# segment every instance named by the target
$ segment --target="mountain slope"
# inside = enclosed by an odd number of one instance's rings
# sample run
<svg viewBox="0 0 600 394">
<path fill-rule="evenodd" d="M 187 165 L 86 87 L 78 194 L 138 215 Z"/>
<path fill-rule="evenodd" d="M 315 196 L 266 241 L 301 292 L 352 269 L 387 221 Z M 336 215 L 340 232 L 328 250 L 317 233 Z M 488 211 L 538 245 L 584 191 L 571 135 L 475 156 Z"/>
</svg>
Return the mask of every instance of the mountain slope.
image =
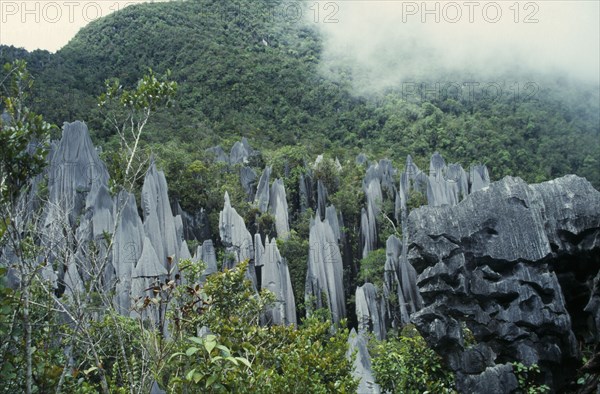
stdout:
<svg viewBox="0 0 600 394">
<path fill-rule="evenodd" d="M 302 144 L 315 154 L 324 151 L 349 158 L 361 150 L 402 162 L 406 154 L 412 154 L 417 162 L 424 163 L 433 151 L 438 150 L 450 160 L 464 163 L 485 162 L 495 179 L 508 174 L 520 176 L 529 181 L 541 181 L 568 173 L 578 173 L 600 186 L 600 130 L 598 88 L 537 76 L 535 95 L 522 95 L 517 98 L 509 93 L 494 99 L 471 99 L 466 96 L 407 99 L 399 87 L 379 97 L 357 98 L 351 91 L 351 75 L 335 83 L 319 74 L 321 39 L 315 26 L 290 13 L 284 2 L 239 0 L 224 2 L 204 0 L 136 5 L 95 21 L 80 31 L 74 39 L 56 54 L 39 51 L 29 54 L 9 48 L 0 50 L 0 62 L 23 56 L 29 59 L 36 81 L 36 109 L 58 124 L 66 120 L 86 119 L 98 139 L 109 139 L 112 132 L 104 123 L 95 106 L 95 97 L 102 91 L 104 79 L 118 76 L 124 85 L 131 85 L 150 67 L 160 73 L 170 68 L 180 87 L 175 111 L 160 113 L 148 127 L 145 140 L 151 145 L 177 141 L 178 153 L 198 157 L 203 148 L 219 143 L 229 144 L 241 134 L 261 148 L 276 149 L 284 145 Z M 498 80 L 531 80 L 529 76 L 498 76 Z M 432 82 L 441 79 L 432 75 Z"/>
</svg>

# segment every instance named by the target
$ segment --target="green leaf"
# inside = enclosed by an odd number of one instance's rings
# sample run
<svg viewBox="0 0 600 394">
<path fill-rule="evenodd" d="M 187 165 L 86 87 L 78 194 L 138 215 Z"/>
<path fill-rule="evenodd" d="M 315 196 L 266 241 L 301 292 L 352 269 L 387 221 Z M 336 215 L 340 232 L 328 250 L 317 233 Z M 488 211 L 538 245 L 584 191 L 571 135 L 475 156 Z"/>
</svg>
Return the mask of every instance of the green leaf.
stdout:
<svg viewBox="0 0 600 394">
<path fill-rule="evenodd" d="M 217 348 L 222 351 L 224 356 L 229 356 L 230 354 L 230 349 L 225 346 L 221 345 L 216 345 L 216 349 Z"/>
<path fill-rule="evenodd" d="M 172 359 L 178 356 L 181 356 L 185 354 L 186 353 L 178 352 L 176 353 L 175 353 L 170 357 L 168 361 L 170 362 Z"/>
<path fill-rule="evenodd" d="M 187 349 L 185 353 L 188 357 L 193 355 L 200 349 L 196 347 L 191 347 Z"/>
<path fill-rule="evenodd" d="M 193 379 L 194 383 L 197 383 L 202 379 L 203 375 L 201 373 L 197 372 L 193 374 Z"/>
<path fill-rule="evenodd" d="M 213 374 L 207 379 L 205 387 L 208 388 L 217 380 L 218 376 L 219 375 Z"/>
<path fill-rule="evenodd" d="M 206 341 L 204 344 L 204 346 L 207 352 L 210 354 L 217 344 L 213 341 Z"/>
<path fill-rule="evenodd" d="M 191 381 L 196 371 L 195 367 L 194 369 L 190 370 L 186 375 L 186 380 Z"/>
<path fill-rule="evenodd" d="M 249 368 L 251 368 L 251 363 L 246 358 L 242 357 L 235 357 L 235 359 L 241 362 Z"/>
</svg>

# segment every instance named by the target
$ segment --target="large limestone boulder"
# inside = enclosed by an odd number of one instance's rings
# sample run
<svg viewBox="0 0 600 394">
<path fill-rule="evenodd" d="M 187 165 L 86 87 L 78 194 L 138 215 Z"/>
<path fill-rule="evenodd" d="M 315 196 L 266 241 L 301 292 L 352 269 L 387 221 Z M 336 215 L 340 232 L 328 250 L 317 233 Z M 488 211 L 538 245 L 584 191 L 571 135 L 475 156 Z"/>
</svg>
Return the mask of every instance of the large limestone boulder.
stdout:
<svg viewBox="0 0 600 394">
<path fill-rule="evenodd" d="M 514 382 L 512 368 L 503 366 L 508 362 L 519 361 L 527 365 L 537 364 L 541 367 L 546 384 L 558 391 L 572 378 L 580 356 L 577 338 L 590 340 L 598 330 L 597 286 L 590 287 L 600 268 L 600 195 L 585 179 L 574 176 L 566 176 L 555 180 L 530 186 L 520 179 L 509 177 L 475 191 L 456 206 L 422 207 L 410 213 L 408 220 L 409 245 L 408 260 L 418 271 L 417 284 L 424 301 L 424 307 L 412 316 L 412 320 L 426 339 L 448 362 L 457 373 L 457 385 L 460 391 L 478 392 L 492 376 L 503 392 L 510 392 L 511 385 L 502 386 L 499 382 Z M 471 331 L 474 341 L 467 341 Z"/>
</svg>

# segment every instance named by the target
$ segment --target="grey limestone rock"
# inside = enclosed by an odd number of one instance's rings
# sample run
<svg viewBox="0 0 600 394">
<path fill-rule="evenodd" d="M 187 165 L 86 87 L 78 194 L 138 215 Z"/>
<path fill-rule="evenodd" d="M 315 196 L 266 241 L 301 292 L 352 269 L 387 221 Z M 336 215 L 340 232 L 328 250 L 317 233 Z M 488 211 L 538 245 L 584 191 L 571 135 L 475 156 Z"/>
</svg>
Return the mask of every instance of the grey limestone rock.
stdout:
<svg viewBox="0 0 600 394">
<path fill-rule="evenodd" d="M 305 299 L 307 304 L 314 302 L 317 308 L 327 307 L 331 312 L 333 323 L 337 324 L 346 314 L 343 281 L 343 263 L 335 233 L 327 219 L 321 221 L 319 214 L 316 214 L 310 225 L 309 244 L 309 254 L 305 293 Z M 325 299 L 326 304 L 322 303 Z"/>
<path fill-rule="evenodd" d="M 373 178 L 365 185 L 364 191 L 366 198 L 366 208 L 363 208 L 361 212 L 361 224 L 362 258 L 366 258 L 369 252 L 375 249 L 378 241 L 377 227 L 378 217 L 381 211 L 382 197 L 380 182 L 379 178 Z"/>
<path fill-rule="evenodd" d="M 312 208 L 314 205 L 313 190 L 313 185 L 312 178 L 310 172 L 305 173 L 307 174 L 301 174 L 299 178 L 299 198 L 300 212 L 303 213 L 309 208 Z"/>
<path fill-rule="evenodd" d="M 205 240 L 202 244 L 198 246 L 195 254 L 192 260 L 195 262 L 202 261 L 206 264 L 206 266 L 202 274 L 203 281 L 208 275 L 217 272 L 217 265 L 216 252 L 212 240 L 208 239 L 210 240 Z"/>
<path fill-rule="evenodd" d="M 455 205 L 465 197 L 468 193 L 466 174 L 460 165 L 454 164 L 447 166 L 441 155 L 437 151 L 431 156 L 429 180 L 427 191 L 428 204 L 432 206 Z"/>
<path fill-rule="evenodd" d="M 382 159 L 378 163 L 370 165 L 366 172 L 363 182 L 363 188 L 367 189 L 370 182 L 375 179 L 378 179 L 382 190 L 386 192 L 389 198 L 394 199 L 397 191 L 395 186 L 397 171 L 390 160 Z"/>
<path fill-rule="evenodd" d="M 132 278 L 150 278 L 152 279 L 167 275 L 167 270 L 161 262 L 152 244 L 151 240 L 147 237 L 145 237 L 143 245 L 142 253 L 132 273 Z"/>
<path fill-rule="evenodd" d="M 230 152 L 229 161 L 230 165 L 233 165 L 243 163 L 247 163 L 250 155 L 249 147 L 246 140 L 246 144 L 238 140 L 233 146 Z"/>
<path fill-rule="evenodd" d="M 173 257 L 176 263 L 179 257 L 180 246 L 182 239 L 178 239 L 176 222 L 172 213 L 168 197 L 168 190 L 166 180 L 163 172 L 157 170 L 155 163 L 152 162 L 146 174 L 143 185 L 141 198 L 144 217 L 144 228 L 146 237 L 150 240 L 159 260 L 164 267 L 171 269 L 167 265 L 168 257 Z"/>
<path fill-rule="evenodd" d="M 355 296 L 356 312 L 358 323 L 358 328 L 359 332 L 373 332 L 378 340 L 383 340 L 386 336 L 386 319 L 385 315 L 386 309 L 384 298 L 379 295 L 375 286 L 369 282 L 357 287 Z"/>
<path fill-rule="evenodd" d="M 477 165 L 470 168 L 470 192 L 477 191 L 489 186 L 490 182 L 490 178 L 487 169 L 485 165 Z"/>
<path fill-rule="evenodd" d="M 598 327 L 590 332 L 587 323 L 597 318 L 598 310 L 593 308 L 597 299 L 597 287 L 591 290 L 588 284 L 597 276 L 600 268 L 600 194 L 584 179 L 574 176 L 567 176 L 551 181 L 529 186 L 520 179 L 508 177 L 475 191 L 456 206 L 422 207 L 411 212 L 408 219 L 409 246 L 408 258 L 418 273 L 417 283 L 425 306 L 410 317 L 429 343 L 444 356 L 459 377 L 457 384 L 469 392 L 484 392 L 480 389 L 493 381 L 506 393 L 514 377 L 511 371 L 501 365 L 515 360 L 528 365 L 535 363 L 541 366 L 547 385 L 560 392 L 573 376 L 579 354 L 576 337 L 591 338 Z M 464 342 L 465 328 L 469 329 L 481 347 L 476 351 Z M 573 294 L 588 294 L 588 308 L 584 303 L 573 298 Z"/>
<path fill-rule="evenodd" d="M 229 158 L 223 149 L 220 145 L 219 145 L 206 149 L 207 150 L 205 151 L 213 155 L 214 155 L 216 163 L 217 162 L 223 162 L 227 163 L 229 162 Z"/>
<path fill-rule="evenodd" d="M 288 207 L 285 189 L 282 178 L 275 180 L 271 186 L 270 199 L 270 207 L 269 209 L 271 213 L 275 218 L 275 225 L 278 238 L 285 239 L 289 236 L 290 228 L 289 230 Z"/>
<path fill-rule="evenodd" d="M 264 252 L 260 259 L 262 264 L 261 277 L 261 288 L 270 290 L 275 296 L 275 305 L 267 310 L 265 314 L 265 319 L 268 324 L 275 324 L 296 325 L 296 306 L 287 263 L 284 258 L 280 255 L 275 239 L 269 241 L 268 236 L 264 247 L 259 248 Z"/>
<path fill-rule="evenodd" d="M 326 217 L 325 216 L 325 211 L 327 203 L 328 193 L 326 186 L 325 186 L 321 180 L 322 179 L 318 179 L 317 182 L 317 212 L 320 216 L 322 218 Z"/>
<path fill-rule="evenodd" d="M 270 166 L 266 166 L 259 180 L 258 184 L 255 198 L 255 202 L 258 206 L 259 210 L 263 213 L 267 211 L 269 205 L 270 193 L 269 185 L 271 172 L 272 171 Z"/>
<path fill-rule="evenodd" d="M 59 143 L 54 145 L 49 157 L 48 176 L 48 199 L 46 219 L 46 226 L 49 227 L 67 216 L 69 225 L 76 227 L 77 217 L 82 213 L 84 208 L 93 205 L 100 187 L 108 185 L 108 173 L 104 164 L 100 159 L 89 136 L 87 127 L 84 122 L 64 123 L 62 137 Z"/>
<path fill-rule="evenodd" d="M 264 263 L 263 260 L 263 256 L 265 252 L 265 247 L 264 247 L 262 242 L 261 235 L 258 233 L 254 235 L 254 261 L 255 267 L 262 267 Z"/>
<path fill-rule="evenodd" d="M 400 317 L 399 321 L 393 321 L 391 314 L 392 307 L 388 305 L 387 310 L 394 327 L 399 327 L 409 323 L 411 315 L 421 309 L 422 305 L 422 299 L 417 286 L 416 275 L 416 271 L 403 255 L 405 252 L 405 245 L 395 236 L 391 234 L 386 243 L 386 261 L 384 269 L 384 293 L 386 301 L 396 297 L 400 310 Z"/>
<path fill-rule="evenodd" d="M 228 193 L 226 192 L 224 198 L 224 207 L 219 216 L 219 228 L 221 240 L 225 246 L 228 253 L 231 254 L 234 261 L 226 261 L 224 265 L 230 267 L 236 265 L 237 263 L 254 257 L 253 244 L 253 239 L 246 227 L 243 219 L 231 205 Z"/>
<path fill-rule="evenodd" d="M 357 155 L 355 160 L 356 164 L 361 165 L 368 163 L 368 159 L 366 155 L 363 153 L 361 153 Z"/>
<path fill-rule="evenodd" d="M 134 195 L 122 191 L 117 197 L 117 201 L 113 209 L 115 217 L 119 218 L 114 236 L 114 242 L 112 250 L 112 263 L 117 280 L 115 292 L 115 303 L 121 313 L 126 314 L 131 306 L 131 300 L 130 296 L 133 270 L 136 264 L 140 260 L 145 239 L 142 222 L 137 211 L 137 206 Z"/>
<path fill-rule="evenodd" d="M 72 299 L 78 295 L 75 294 L 83 294 L 85 289 L 83 281 L 78 271 L 75 261 L 71 260 L 68 264 L 66 272 L 64 276 L 64 281 L 65 289 L 64 296 Z"/>
<path fill-rule="evenodd" d="M 352 374 L 354 378 L 359 380 L 359 385 L 357 389 L 357 394 L 364 394 L 368 393 L 373 394 L 379 394 L 382 390 L 375 381 L 372 370 L 370 357 L 367 346 L 367 341 L 362 332 L 357 333 L 353 328 L 349 334 L 348 343 L 348 350 L 347 357 L 352 359 L 354 357 Z"/>
<path fill-rule="evenodd" d="M 190 241 L 191 240 L 201 240 L 210 239 L 211 237 L 210 225 L 208 220 L 208 216 L 206 212 L 203 208 L 192 213 L 187 212 L 181 208 L 179 202 L 175 200 L 171 205 L 173 215 L 177 216 L 181 216 L 183 227 L 183 239 Z"/>
<path fill-rule="evenodd" d="M 460 393 L 508 393 L 514 392 L 519 387 L 518 382 L 513 372 L 512 366 L 509 364 L 501 364 L 493 367 L 489 367 L 476 378 L 470 375 L 465 376 L 461 375 L 457 376 L 457 388 Z"/>
<path fill-rule="evenodd" d="M 255 193 L 255 189 L 257 177 L 256 173 L 251 167 L 245 166 L 240 169 L 240 182 L 246 194 L 249 202 L 254 197 Z"/>
</svg>

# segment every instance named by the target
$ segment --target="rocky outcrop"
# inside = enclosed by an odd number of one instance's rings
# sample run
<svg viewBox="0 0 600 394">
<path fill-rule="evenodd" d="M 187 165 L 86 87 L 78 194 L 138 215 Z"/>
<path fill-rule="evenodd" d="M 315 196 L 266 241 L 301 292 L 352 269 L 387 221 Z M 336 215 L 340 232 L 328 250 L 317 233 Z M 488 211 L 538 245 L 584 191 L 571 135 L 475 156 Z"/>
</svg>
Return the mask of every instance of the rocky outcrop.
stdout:
<svg viewBox="0 0 600 394">
<path fill-rule="evenodd" d="M 229 159 L 229 164 L 233 165 L 247 162 L 250 155 L 250 150 L 246 139 L 245 142 L 246 143 L 238 141 L 235 143 L 231 149 Z"/>
<path fill-rule="evenodd" d="M 270 197 L 269 186 L 271 171 L 272 171 L 270 166 L 267 166 L 263 171 L 258 183 L 255 199 L 255 204 L 257 204 L 259 209 L 263 213 L 267 211 Z"/>
<path fill-rule="evenodd" d="M 369 252 L 373 251 L 377 247 L 378 241 L 378 223 L 380 219 L 384 195 L 392 201 L 396 201 L 397 190 L 395 184 L 395 179 L 397 171 L 389 160 L 380 160 L 380 162 L 375 164 L 371 164 L 366 171 L 362 186 L 366 201 L 366 207 L 361 210 L 361 238 L 362 258 L 366 258 Z"/>
<path fill-rule="evenodd" d="M 54 219 L 54 214 L 69 213 L 70 224 L 74 224 L 77 215 L 81 212 L 83 208 L 92 206 L 100 187 L 108 184 L 108 173 L 105 165 L 100 159 L 96 150 L 89 136 L 87 127 L 84 122 L 77 121 L 72 123 L 65 123 L 63 127 L 63 134 L 61 140 L 49 154 L 48 181 L 48 199 L 51 204 L 53 214 L 48 215 L 47 224 Z"/>
<path fill-rule="evenodd" d="M 200 261 L 205 262 L 206 266 L 202 274 L 202 281 L 209 275 L 218 271 L 217 266 L 216 252 L 212 240 L 205 240 L 202 245 L 199 245 L 193 258 L 192 261 L 196 262 Z"/>
<path fill-rule="evenodd" d="M 475 191 L 480 190 L 490 185 L 490 179 L 488 171 L 485 165 L 477 165 L 472 167 L 471 167 L 469 176 L 470 180 L 470 193 Z"/>
<path fill-rule="evenodd" d="M 325 217 L 325 211 L 327 203 L 328 193 L 327 189 L 325 185 L 321 180 L 322 179 L 318 179 L 317 182 L 317 202 L 316 211 L 322 218 Z"/>
<path fill-rule="evenodd" d="M 474 192 L 456 206 L 422 207 L 410 213 L 408 220 L 410 239 L 408 258 L 419 274 L 417 284 L 424 301 L 424 307 L 412 316 L 412 320 L 426 339 L 448 362 L 457 373 L 457 387 L 463 392 L 484 392 L 477 388 L 488 387 L 491 376 L 503 392 L 509 392 L 515 381 L 511 368 L 501 366 L 510 361 L 519 361 L 526 365 L 537 364 L 541 367 L 546 384 L 558 391 L 572 378 L 579 356 L 577 337 L 584 338 L 590 334 L 590 325 L 577 323 L 597 320 L 598 309 L 592 310 L 597 300 L 597 288 L 591 289 L 588 284 L 599 274 L 600 257 L 600 194 L 585 180 L 571 175 L 552 181 L 530 186 L 518 178 L 506 178 Z M 475 341 L 466 341 L 470 330 Z M 598 327 L 592 327 L 591 332 L 598 333 Z M 581 293 L 588 299 L 581 302 Z M 579 299 L 573 299 L 572 294 L 578 294 Z"/>
<path fill-rule="evenodd" d="M 338 244 L 336 234 L 330 223 L 326 218 L 322 221 L 318 212 L 310 223 L 308 266 L 305 291 L 305 301 L 307 305 L 313 305 L 317 308 L 327 307 L 331 313 L 333 323 L 336 324 L 346 316 L 343 280 L 343 267 L 342 258 Z"/>
<path fill-rule="evenodd" d="M 183 239 L 188 240 L 196 240 L 201 241 L 211 238 L 211 232 L 207 213 L 203 208 L 193 213 L 189 213 L 182 209 L 178 201 L 175 200 L 171 205 L 173 215 L 181 217 L 183 229 Z"/>
<path fill-rule="evenodd" d="M 371 366 L 371 361 L 367 346 L 367 341 L 362 332 L 357 333 L 354 329 L 352 329 L 348 339 L 348 348 L 347 357 L 354 360 L 352 374 L 354 378 L 359 380 L 359 385 L 356 392 L 360 394 L 366 393 L 375 394 L 379 394 L 381 391 L 380 387 L 375 382 Z"/>
<path fill-rule="evenodd" d="M 182 239 L 178 238 L 178 231 L 175 218 L 172 213 L 168 197 L 168 190 L 166 180 L 163 172 L 158 170 L 154 162 L 152 162 L 149 169 L 146 174 L 143 186 L 141 199 L 144 222 L 144 230 L 145 234 L 150 240 L 158 258 L 161 263 L 165 268 L 169 269 L 167 259 L 169 257 L 174 258 L 176 262 L 179 256 L 180 246 Z M 179 234 L 183 233 L 181 228 Z"/>
<path fill-rule="evenodd" d="M 237 263 L 254 257 L 253 244 L 253 239 L 246 227 L 243 219 L 231 205 L 229 195 L 226 191 L 224 198 L 224 207 L 219 216 L 219 228 L 221 240 L 226 248 L 226 259 L 224 266 L 230 268 L 236 265 Z"/>
<path fill-rule="evenodd" d="M 247 200 L 251 201 L 255 194 L 255 191 L 257 176 L 256 172 L 249 166 L 245 166 L 240 169 L 239 177 L 241 185 L 247 196 Z"/>
<path fill-rule="evenodd" d="M 37 226 L 37 235 L 48 267 L 55 267 L 56 272 L 45 274 L 49 277 L 55 277 L 58 284 L 57 292 L 72 298 L 84 290 L 91 279 L 97 281 L 95 291 L 114 292 L 113 301 L 119 313 L 129 314 L 134 300 L 152 293 L 146 292 L 151 281 L 177 271 L 177 259 L 191 256 L 183 239 L 183 223 L 181 217 L 172 215 L 165 176 L 152 163 L 145 177 L 141 195 L 143 214 L 143 222 L 139 215 L 134 195 L 122 191 L 113 197 L 108 188 L 108 173 L 89 137 L 87 127 L 83 122 L 64 123 L 61 141 L 53 142 L 48 158 L 49 164 L 44 175 L 48 181 L 48 201 L 40 201 L 43 220 L 30 223 Z"/>
<path fill-rule="evenodd" d="M 416 272 L 410 263 L 404 258 L 402 258 L 403 244 L 396 236 L 391 235 L 386 242 L 386 260 L 384 268 L 384 286 L 383 291 L 384 297 L 387 302 L 387 311 L 389 320 L 394 328 L 402 327 L 410 322 L 410 316 L 422 307 L 422 299 L 417 287 Z M 396 307 L 390 302 L 393 298 L 397 300 Z"/>
<path fill-rule="evenodd" d="M 361 209 L 361 230 L 362 258 L 366 258 L 369 252 L 376 248 L 378 239 L 377 228 L 378 217 L 381 211 L 382 197 L 380 183 L 379 179 L 372 179 L 364 190 L 366 198 L 366 208 Z"/>
<path fill-rule="evenodd" d="M 218 162 L 223 162 L 227 163 L 229 162 L 229 158 L 223 149 L 220 145 L 219 145 L 212 147 L 205 150 L 208 154 L 213 155 L 215 161 Z"/>
<path fill-rule="evenodd" d="M 285 239 L 288 237 L 290 231 L 289 227 L 288 210 L 285 188 L 282 179 L 280 178 L 275 180 L 271 186 L 269 209 L 275 220 L 275 226 L 278 238 Z"/>
<path fill-rule="evenodd" d="M 300 212 L 303 213 L 309 208 L 313 207 L 314 205 L 312 176 L 309 171 L 305 174 L 300 174 L 299 179 L 299 204 Z"/>
<path fill-rule="evenodd" d="M 365 283 L 364 285 L 357 287 L 355 296 L 356 314 L 358 322 L 358 332 L 372 332 L 378 340 L 383 340 L 386 336 L 386 320 L 385 313 L 386 309 L 385 300 L 378 292 L 375 286 L 370 283 Z"/>
<path fill-rule="evenodd" d="M 266 311 L 264 316 L 266 324 L 277 324 L 296 325 L 296 307 L 287 262 L 282 257 L 277 247 L 276 240 L 274 239 L 270 241 L 267 236 L 264 248 L 262 245 L 255 247 L 263 252 L 260 258 L 261 266 L 261 288 L 270 290 L 275 296 L 275 304 Z M 260 238 L 257 242 L 260 243 Z"/>
<path fill-rule="evenodd" d="M 133 271 L 135 266 L 140 260 L 142 254 L 145 238 L 142 222 L 137 210 L 137 206 L 134 195 L 126 192 L 121 192 L 117 198 L 117 202 L 114 208 L 115 213 L 115 217 L 119 217 L 114 238 L 112 265 L 117 280 L 115 292 L 115 304 L 118 305 L 118 310 L 124 314 L 128 313 L 131 303 L 131 294 Z"/>
</svg>

